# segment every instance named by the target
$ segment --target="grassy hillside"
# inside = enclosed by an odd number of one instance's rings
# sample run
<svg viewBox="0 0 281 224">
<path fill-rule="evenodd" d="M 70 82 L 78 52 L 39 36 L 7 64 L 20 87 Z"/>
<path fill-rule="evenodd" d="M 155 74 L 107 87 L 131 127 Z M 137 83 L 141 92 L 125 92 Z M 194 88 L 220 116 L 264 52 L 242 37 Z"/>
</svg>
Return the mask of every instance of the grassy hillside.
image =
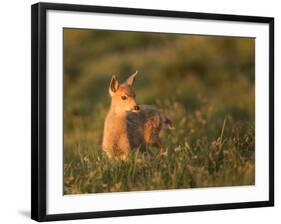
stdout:
<svg viewBox="0 0 281 224">
<path fill-rule="evenodd" d="M 255 183 L 255 135 L 254 128 L 255 114 L 254 57 L 255 41 L 250 38 L 218 37 L 204 36 L 102 31 L 73 29 L 64 29 L 64 194 L 164 189 L 219 186 L 242 185 L 250 185 Z M 162 133 L 168 151 L 167 155 L 160 156 L 157 150 L 152 148 L 150 153 L 144 153 L 134 150 L 127 161 L 109 161 L 101 150 L 101 143 L 104 119 L 110 103 L 108 88 L 110 78 L 114 73 L 121 81 L 136 70 L 140 71 L 134 86 L 139 104 L 153 104 L 167 114 L 175 123 L 176 129 Z"/>
</svg>

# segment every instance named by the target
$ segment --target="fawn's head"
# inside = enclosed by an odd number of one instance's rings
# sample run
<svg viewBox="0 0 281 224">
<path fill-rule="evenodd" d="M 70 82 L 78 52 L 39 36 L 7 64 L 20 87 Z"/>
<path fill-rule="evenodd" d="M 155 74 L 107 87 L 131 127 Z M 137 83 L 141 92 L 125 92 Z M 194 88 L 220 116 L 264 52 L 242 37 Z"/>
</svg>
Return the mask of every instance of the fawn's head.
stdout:
<svg viewBox="0 0 281 224">
<path fill-rule="evenodd" d="M 115 110 L 115 112 L 119 113 L 132 112 L 138 112 L 140 109 L 135 100 L 136 96 L 135 92 L 133 91 L 132 86 L 135 80 L 137 74 L 137 70 L 135 73 L 129 76 L 129 77 L 124 83 L 120 84 L 119 83 L 115 75 L 112 77 L 109 88 L 109 93 L 111 97 L 111 108 Z"/>
</svg>

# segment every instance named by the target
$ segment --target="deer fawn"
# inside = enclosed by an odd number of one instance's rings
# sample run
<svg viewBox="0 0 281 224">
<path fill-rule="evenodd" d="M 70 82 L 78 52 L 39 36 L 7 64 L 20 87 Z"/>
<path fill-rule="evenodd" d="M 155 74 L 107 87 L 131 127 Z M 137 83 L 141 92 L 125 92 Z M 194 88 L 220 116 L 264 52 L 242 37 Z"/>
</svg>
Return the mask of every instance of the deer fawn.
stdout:
<svg viewBox="0 0 281 224">
<path fill-rule="evenodd" d="M 124 83 L 120 84 L 115 76 L 112 77 L 109 88 L 109 93 L 111 97 L 111 105 L 106 117 L 104 125 L 102 148 L 109 158 L 114 157 L 121 160 L 125 160 L 127 157 L 130 150 L 132 149 L 141 147 L 146 149 L 150 145 L 160 148 L 160 153 L 164 151 L 163 145 L 159 135 L 161 129 L 165 127 L 173 129 L 171 120 L 154 107 L 145 105 L 138 105 L 136 102 L 136 93 L 131 89 L 137 75 L 137 71 L 129 77 Z"/>
</svg>

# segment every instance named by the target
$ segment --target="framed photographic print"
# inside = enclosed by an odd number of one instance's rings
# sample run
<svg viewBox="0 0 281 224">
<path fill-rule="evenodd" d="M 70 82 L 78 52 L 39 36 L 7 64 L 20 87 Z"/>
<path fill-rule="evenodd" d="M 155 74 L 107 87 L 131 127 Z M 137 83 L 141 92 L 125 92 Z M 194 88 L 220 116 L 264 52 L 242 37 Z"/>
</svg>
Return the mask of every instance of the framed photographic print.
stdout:
<svg viewBox="0 0 281 224">
<path fill-rule="evenodd" d="M 172 11 L 45 3 L 39 3 L 32 6 L 32 213 L 32 219 L 43 221 L 137 215 L 274 206 L 274 18 Z"/>
</svg>

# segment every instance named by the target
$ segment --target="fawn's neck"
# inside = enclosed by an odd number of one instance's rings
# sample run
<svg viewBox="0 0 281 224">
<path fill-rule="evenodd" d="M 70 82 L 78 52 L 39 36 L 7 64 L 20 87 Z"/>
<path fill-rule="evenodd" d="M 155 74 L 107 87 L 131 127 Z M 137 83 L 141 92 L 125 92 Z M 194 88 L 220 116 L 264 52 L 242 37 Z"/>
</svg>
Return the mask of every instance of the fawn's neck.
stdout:
<svg viewBox="0 0 281 224">
<path fill-rule="evenodd" d="M 108 117 L 111 121 L 112 122 L 116 123 L 116 125 L 122 126 L 126 124 L 126 112 L 122 111 L 122 112 L 117 109 L 114 107 L 110 107 L 108 114 Z"/>
<path fill-rule="evenodd" d="M 119 117 L 121 119 L 126 119 L 126 115 L 127 115 L 126 111 L 119 109 L 119 107 L 115 105 L 114 105 L 112 102 L 109 110 L 109 114 L 111 114 L 111 115 Z"/>
<path fill-rule="evenodd" d="M 110 131 L 110 133 L 115 133 L 119 133 L 119 132 L 124 134 L 126 132 L 127 128 L 127 123 L 126 112 L 120 113 L 120 112 L 115 110 L 114 108 L 110 108 L 110 109 L 108 112 L 106 120 L 107 124 L 108 131 Z M 114 135 L 112 134 L 111 138 Z"/>
</svg>

